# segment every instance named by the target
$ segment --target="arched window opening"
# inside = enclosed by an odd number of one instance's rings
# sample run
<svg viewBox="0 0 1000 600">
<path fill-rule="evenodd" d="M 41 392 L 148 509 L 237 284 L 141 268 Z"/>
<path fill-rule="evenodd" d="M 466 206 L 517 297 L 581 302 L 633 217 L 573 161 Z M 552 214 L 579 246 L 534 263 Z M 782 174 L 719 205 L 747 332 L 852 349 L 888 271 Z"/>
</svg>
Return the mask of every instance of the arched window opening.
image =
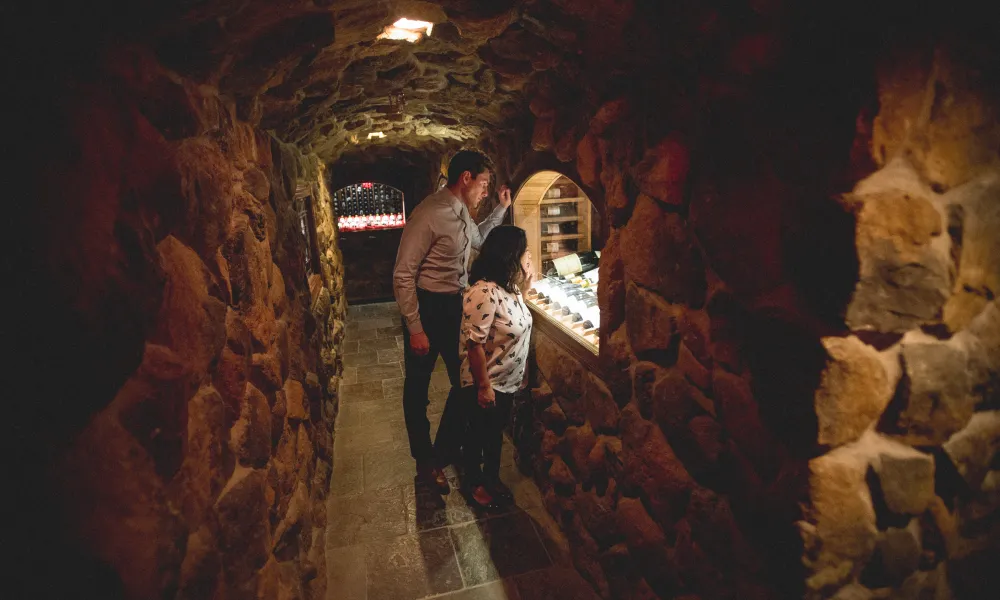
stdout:
<svg viewBox="0 0 1000 600">
<path fill-rule="evenodd" d="M 518 191 L 513 206 L 513 223 L 526 230 L 530 250 L 540 277 L 526 298 L 530 306 L 546 321 L 567 333 L 573 340 L 596 355 L 598 351 L 600 316 L 597 300 L 598 268 L 600 239 L 593 224 L 598 218 L 589 199 L 579 186 L 566 176 L 554 171 L 541 171 L 528 178 Z"/>
<path fill-rule="evenodd" d="M 333 207 L 335 219 L 341 231 L 358 231 L 402 228 L 405 224 L 405 211 L 404 196 L 401 190 L 385 184 L 373 182 L 360 182 L 340 188 L 333 195 Z"/>
</svg>

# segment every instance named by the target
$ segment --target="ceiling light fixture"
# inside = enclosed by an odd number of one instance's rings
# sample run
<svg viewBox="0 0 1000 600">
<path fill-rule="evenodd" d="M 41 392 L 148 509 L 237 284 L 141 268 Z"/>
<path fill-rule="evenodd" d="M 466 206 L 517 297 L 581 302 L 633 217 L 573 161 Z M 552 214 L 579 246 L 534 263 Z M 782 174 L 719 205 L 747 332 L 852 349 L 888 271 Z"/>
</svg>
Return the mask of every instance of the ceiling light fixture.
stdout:
<svg viewBox="0 0 1000 600">
<path fill-rule="evenodd" d="M 415 44 L 425 36 L 430 36 L 434 25 L 430 22 L 401 18 L 391 25 L 385 27 L 383 33 L 379 34 L 376 39 L 405 40 Z"/>
<path fill-rule="evenodd" d="M 379 138 L 384 138 L 385 134 L 381 131 L 375 131 L 377 132 L 372 132 L 368 134 L 368 138 L 366 139 Z"/>
</svg>

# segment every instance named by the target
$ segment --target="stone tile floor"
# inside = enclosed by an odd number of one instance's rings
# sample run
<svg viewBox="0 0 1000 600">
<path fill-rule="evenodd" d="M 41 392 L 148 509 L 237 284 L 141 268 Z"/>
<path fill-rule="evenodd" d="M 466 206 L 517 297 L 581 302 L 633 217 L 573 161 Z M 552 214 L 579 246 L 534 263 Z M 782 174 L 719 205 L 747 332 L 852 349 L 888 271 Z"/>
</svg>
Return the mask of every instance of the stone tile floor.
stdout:
<svg viewBox="0 0 1000 600">
<path fill-rule="evenodd" d="M 457 490 L 458 481 L 454 471 L 449 470 L 453 491 L 445 498 L 415 483 L 415 466 L 409 452 L 402 410 L 402 331 L 396 303 L 350 306 L 344 345 L 344 367 L 334 445 L 334 467 L 327 509 L 326 552 L 328 582 L 326 600 L 411 600 L 430 598 L 445 600 L 535 600 L 588 599 L 597 597 L 571 564 L 567 542 L 544 508 L 537 486 L 515 468 L 513 446 L 505 439 L 501 477 L 515 493 L 516 505 L 499 514 L 479 514 L 468 506 Z M 440 358 L 432 379 L 428 414 L 434 436 L 450 385 Z"/>
</svg>

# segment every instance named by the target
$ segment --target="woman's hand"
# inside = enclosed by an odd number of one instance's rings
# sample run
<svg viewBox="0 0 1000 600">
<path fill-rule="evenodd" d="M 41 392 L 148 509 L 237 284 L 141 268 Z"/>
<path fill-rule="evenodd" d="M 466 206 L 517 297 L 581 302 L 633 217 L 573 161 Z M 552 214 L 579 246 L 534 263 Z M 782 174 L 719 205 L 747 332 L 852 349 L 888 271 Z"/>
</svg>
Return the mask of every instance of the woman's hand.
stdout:
<svg viewBox="0 0 1000 600">
<path fill-rule="evenodd" d="M 526 293 L 531 288 L 537 277 L 533 264 L 532 256 L 530 250 L 525 252 L 522 258 L 521 265 L 524 276 L 524 280 L 521 286 L 522 293 Z"/>
<path fill-rule="evenodd" d="M 493 389 L 490 385 L 484 387 L 480 386 L 478 389 L 477 400 L 479 404 L 482 408 L 488 408 L 495 404 L 495 393 Z"/>
</svg>

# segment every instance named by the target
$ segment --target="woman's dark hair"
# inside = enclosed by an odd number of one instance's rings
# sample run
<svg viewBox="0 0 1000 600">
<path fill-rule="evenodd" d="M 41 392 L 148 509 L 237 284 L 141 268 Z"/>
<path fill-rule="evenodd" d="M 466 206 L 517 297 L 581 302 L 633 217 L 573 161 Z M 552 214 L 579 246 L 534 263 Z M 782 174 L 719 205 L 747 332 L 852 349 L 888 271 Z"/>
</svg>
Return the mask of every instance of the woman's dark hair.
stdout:
<svg viewBox="0 0 1000 600">
<path fill-rule="evenodd" d="M 524 229 L 511 225 L 500 225 L 491 231 L 484 242 L 477 257 L 472 266 L 470 276 L 470 283 L 484 280 L 496 283 L 512 294 L 517 292 L 517 287 L 524 280 L 525 274 L 521 266 L 521 258 L 527 250 L 527 238 Z"/>
</svg>

